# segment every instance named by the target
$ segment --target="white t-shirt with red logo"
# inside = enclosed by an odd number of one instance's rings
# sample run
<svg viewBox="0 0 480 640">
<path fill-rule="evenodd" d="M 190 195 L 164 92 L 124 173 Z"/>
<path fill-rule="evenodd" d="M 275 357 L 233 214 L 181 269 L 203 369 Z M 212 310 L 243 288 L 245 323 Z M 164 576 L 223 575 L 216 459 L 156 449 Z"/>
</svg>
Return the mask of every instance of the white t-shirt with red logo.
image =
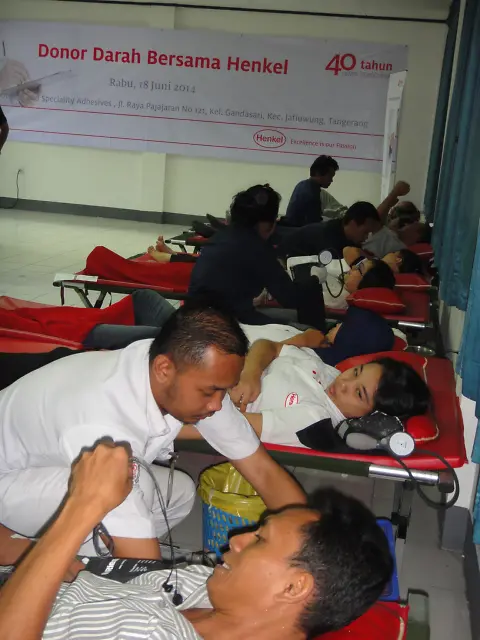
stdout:
<svg viewBox="0 0 480 640">
<path fill-rule="evenodd" d="M 333 427 L 346 418 L 327 395 L 325 391 L 339 374 L 338 370 L 324 363 L 312 349 L 284 346 L 280 354 L 265 371 L 262 378 L 262 390 L 257 400 L 247 407 L 248 412 L 261 413 L 263 417 L 263 424 L 261 440 L 268 443 L 303 447 L 296 435 L 297 432 L 323 419 L 331 419 Z M 291 327 L 283 325 L 270 325 L 258 326 L 242 325 L 250 342 L 263 338 L 275 341 L 282 341 L 301 332 Z"/>
</svg>

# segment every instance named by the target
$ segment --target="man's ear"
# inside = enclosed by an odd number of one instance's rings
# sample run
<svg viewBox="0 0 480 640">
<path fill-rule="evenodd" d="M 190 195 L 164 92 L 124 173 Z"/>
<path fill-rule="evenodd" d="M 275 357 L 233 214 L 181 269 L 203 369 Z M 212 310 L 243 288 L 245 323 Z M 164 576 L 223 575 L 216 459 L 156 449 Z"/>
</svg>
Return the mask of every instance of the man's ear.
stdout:
<svg viewBox="0 0 480 640">
<path fill-rule="evenodd" d="M 151 369 L 155 378 L 159 384 L 164 384 L 170 382 L 175 372 L 175 366 L 172 360 L 166 355 L 163 354 L 156 356 L 151 365 Z"/>
<path fill-rule="evenodd" d="M 279 593 L 277 597 L 277 600 L 286 604 L 299 604 L 308 601 L 314 592 L 315 586 L 313 577 L 308 571 L 298 569 L 291 573 L 289 579 L 284 588 L 283 592 Z"/>
</svg>

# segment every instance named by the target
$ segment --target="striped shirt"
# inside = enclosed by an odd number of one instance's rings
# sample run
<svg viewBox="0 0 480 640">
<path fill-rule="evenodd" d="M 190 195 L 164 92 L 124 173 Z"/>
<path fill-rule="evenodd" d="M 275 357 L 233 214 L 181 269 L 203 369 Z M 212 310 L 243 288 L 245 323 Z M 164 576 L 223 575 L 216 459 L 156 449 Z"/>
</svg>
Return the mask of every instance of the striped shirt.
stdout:
<svg viewBox="0 0 480 640">
<path fill-rule="evenodd" d="M 171 601 L 173 593 L 167 594 L 161 587 L 171 572 L 163 570 L 147 573 L 123 584 L 85 572 L 81 573 L 73 583 L 62 585 L 55 602 L 43 636 L 44 640 L 195 640 L 202 640 L 188 620 L 182 615 L 181 611 L 193 608 L 211 608 L 207 593 L 206 582 L 212 572 L 210 568 L 195 565 L 178 571 L 178 590 L 184 598 L 184 603 L 176 608 Z M 175 573 L 170 578 L 170 583 L 175 586 Z"/>
</svg>

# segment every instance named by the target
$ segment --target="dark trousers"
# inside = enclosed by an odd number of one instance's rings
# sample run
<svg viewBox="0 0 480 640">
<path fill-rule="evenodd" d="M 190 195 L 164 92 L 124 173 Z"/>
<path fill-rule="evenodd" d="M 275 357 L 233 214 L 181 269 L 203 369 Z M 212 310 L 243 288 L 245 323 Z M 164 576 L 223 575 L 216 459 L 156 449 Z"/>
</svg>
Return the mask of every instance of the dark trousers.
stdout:
<svg viewBox="0 0 480 640">
<path fill-rule="evenodd" d="M 155 337 L 168 319 L 176 309 L 157 292 L 145 289 L 135 291 L 132 296 L 135 320 L 135 326 L 104 324 L 97 325 L 87 335 L 83 342 L 84 347 L 90 349 L 116 349 L 123 348 L 135 341 Z"/>
</svg>

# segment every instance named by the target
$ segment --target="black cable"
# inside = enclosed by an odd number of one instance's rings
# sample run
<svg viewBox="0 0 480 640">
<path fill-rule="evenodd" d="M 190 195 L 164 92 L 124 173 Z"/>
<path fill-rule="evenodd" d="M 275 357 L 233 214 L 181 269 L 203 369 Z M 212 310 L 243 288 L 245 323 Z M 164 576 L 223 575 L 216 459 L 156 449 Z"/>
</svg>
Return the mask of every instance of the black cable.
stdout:
<svg viewBox="0 0 480 640">
<path fill-rule="evenodd" d="M 1 207 L 2 209 L 9 210 L 14 208 L 18 205 L 19 199 L 19 176 L 22 170 L 20 168 L 17 172 L 16 179 L 16 197 L 14 202 L 12 205 L 8 206 Z"/>
<path fill-rule="evenodd" d="M 333 294 L 328 284 L 328 274 L 324 284 L 327 290 L 330 295 L 333 299 L 338 299 L 341 295 L 343 293 L 344 287 L 344 283 L 345 273 L 343 267 L 342 258 L 338 257 L 335 259 L 338 259 L 340 265 L 341 273 L 341 288 L 338 294 Z M 334 256 L 335 251 L 331 249 L 327 249 L 327 251 L 330 251 Z"/>
<path fill-rule="evenodd" d="M 389 449 L 389 452 L 407 473 L 421 499 L 429 506 L 438 510 L 445 510 L 451 508 L 458 500 L 460 493 L 460 486 L 457 474 L 453 468 L 444 457 L 437 453 L 425 449 L 421 449 L 421 453 L 435 458 L 441 461 L 447 470 L 452 474 L 454 486 L 453 496 L 445 503 L 435 501 L 428 497 L 418 482 L 414 477 L 410 470 L 402 458 L 398 456 Z"/>
<path fill-rule="evenodd" d="M 146 471 L 152 480 L 158 497 L 160 508 L 166 524 L 167 530 L 168 543 L 170 548 L 172 562 L 169 574 L 162 586 L 166 593 L 170 593 L 174 587 L 168 583 L 175 571 L 175 587 L 172 599 L 174 605 L 178 606 L 183 603 L 183 598 L 178 591 L 178 573 L 172 535 L 168 519 L 167 512 L 168 504 L 165 503 L 161 489 L 155 476 L 147 464 L 137 458 L 132 458 L 133 462 Z M 114 551 L 114 545 L 111 537 L 102 522 L 94 528 L 93 535 L 93 540 L 95 551 L 99 557 L 104 558 L 113 555 Z M 100 539 L 102 536 L 105 540 L 109 552 L 105 552 L 100 545 Z M 169 479 L 169 489 L 170 487 L 170 477 Z"/>
<path fill-rule="evenodd" d="M 175 585 L 174 594 L 172 598 L 173 604 L 177 606 L 183 602 L 183 598 L 178 591 L 178 573 L 171 529 L 168 521 L 167 510 L 167 505 L 165 503 L 161 489 L 154 474 L 147 464 L 137 458 L 133 458 L 135 462 L 148 473 L 154 484 L 162 513 L 166 524 L 172 564 L 169 575 L 162 585 L 166 593 L 170 593 L 172 586 L 169 582 L 174 571 L 175 573 Z"/>
</svg>

